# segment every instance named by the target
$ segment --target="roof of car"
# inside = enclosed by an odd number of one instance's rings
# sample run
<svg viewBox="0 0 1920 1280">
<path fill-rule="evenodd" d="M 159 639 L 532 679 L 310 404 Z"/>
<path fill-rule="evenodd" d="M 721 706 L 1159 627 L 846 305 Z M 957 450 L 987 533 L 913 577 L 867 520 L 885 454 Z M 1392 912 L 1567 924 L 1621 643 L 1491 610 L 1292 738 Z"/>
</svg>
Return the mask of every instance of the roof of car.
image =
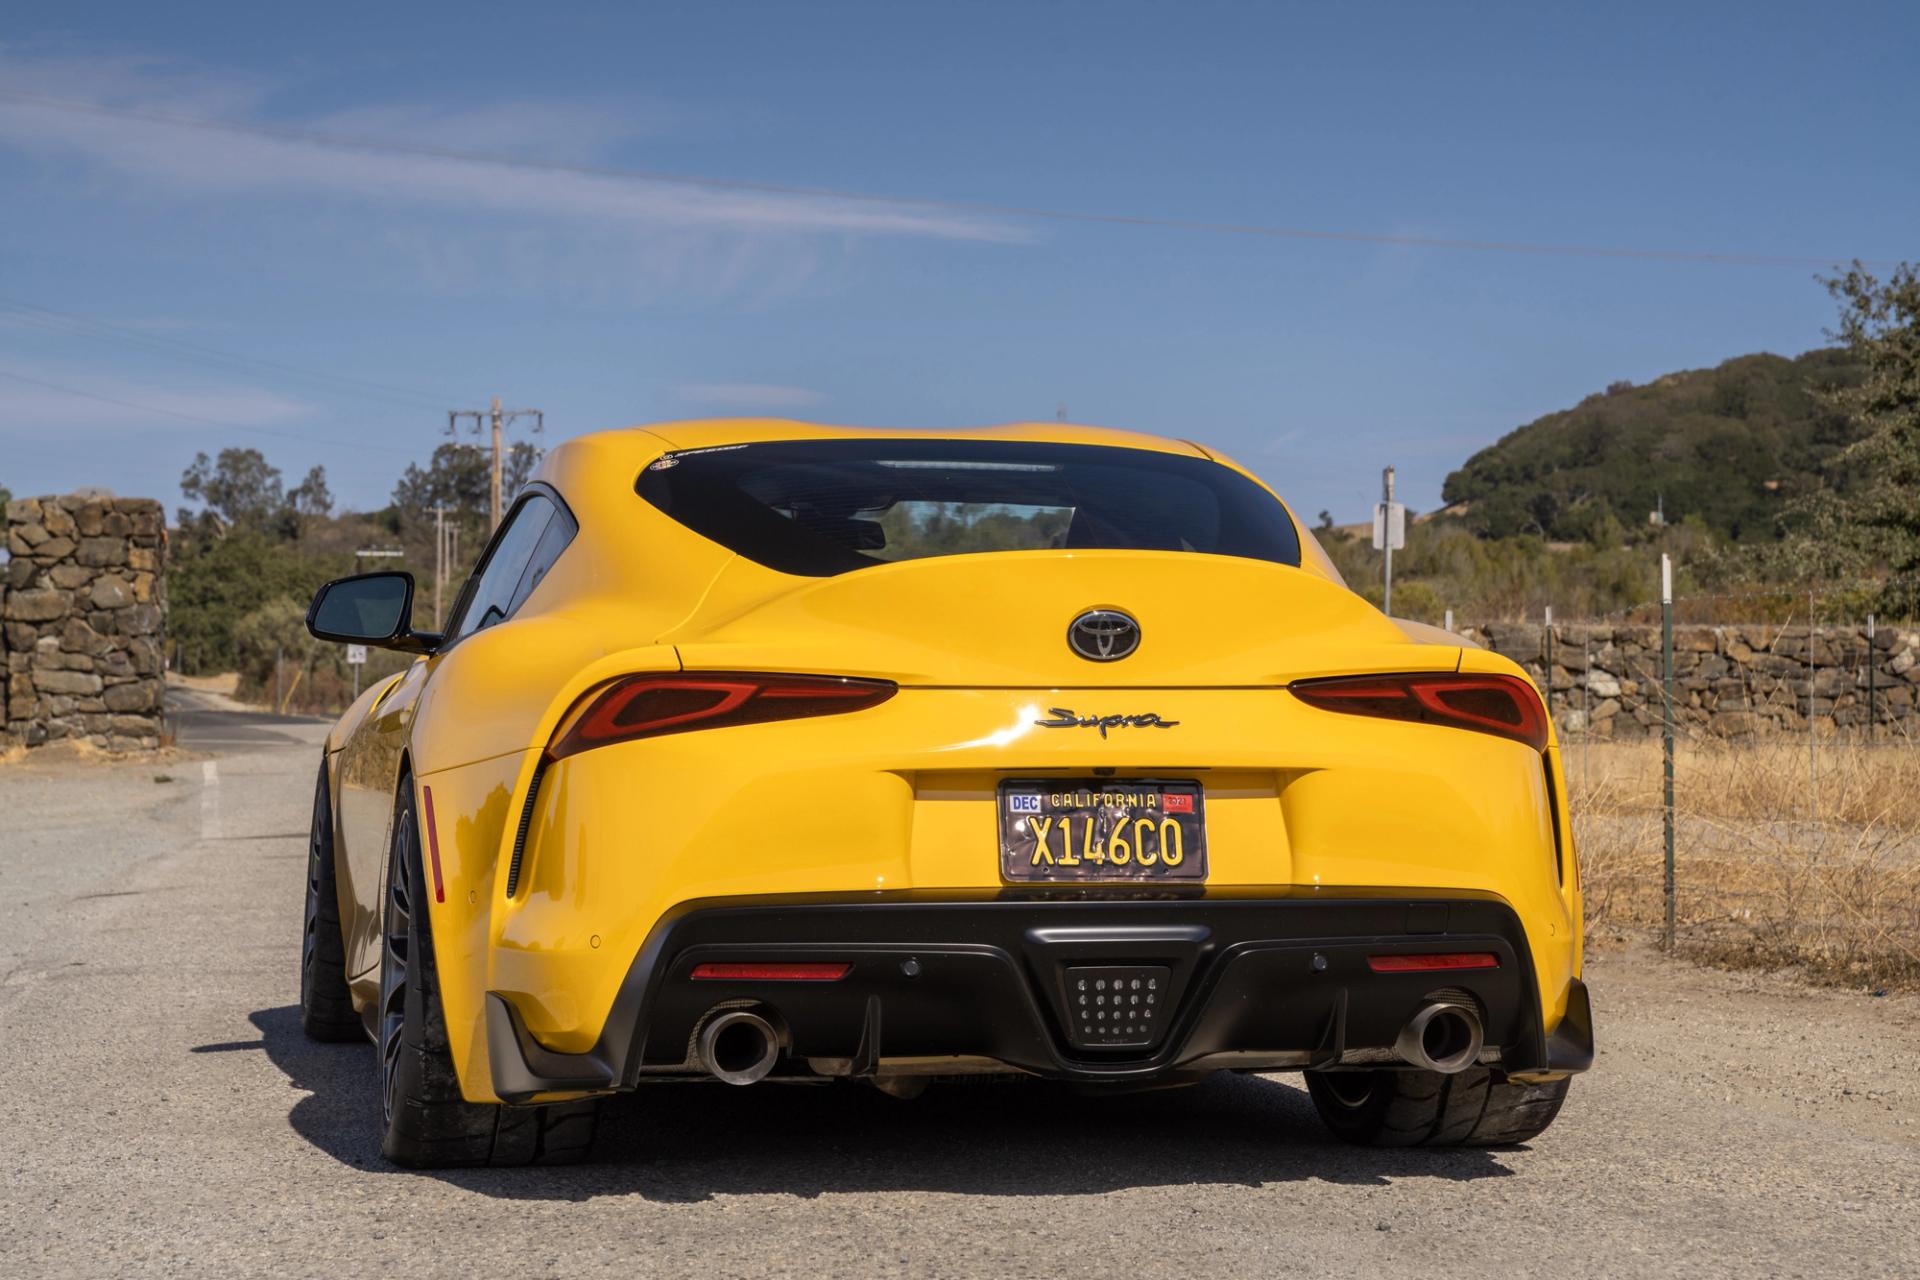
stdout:
<svg viewBox="0 0 1920 1280">
<path fill-rule="evenodd" d="M 1211 456 L 1194 443 L 1145 433 L 1060 422 L 1019 422 L 968 428 L 914 429 L 833 425 L 778 418 L 713 418 L 664 422 L 636 428 L 661 439 L 676 450 L 768 441 L 831 438 L 860 438 L 980 439 L 1092 444 L 1162 451 L 1202 457 Z"/>
</svg>

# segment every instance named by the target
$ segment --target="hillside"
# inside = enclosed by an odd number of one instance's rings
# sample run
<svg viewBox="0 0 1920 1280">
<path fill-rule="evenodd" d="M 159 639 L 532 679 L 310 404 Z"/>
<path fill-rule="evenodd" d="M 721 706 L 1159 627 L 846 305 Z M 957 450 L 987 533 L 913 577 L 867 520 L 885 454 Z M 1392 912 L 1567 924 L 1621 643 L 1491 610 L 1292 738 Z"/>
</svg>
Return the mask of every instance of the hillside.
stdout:
<svg viewBox="0 0 1920 1280">
<path fill-rule="evenodd" d="M 1854 438 L 1848 421 L 1821 393 L 1858 380 L 1858 368 L 1846 351 L 1821 348 L 1793 359 L 1762 353 L 1732 359 L 1714 368 L 1668 374 L 1643 387 L 1620 382 L 1570 409 L 1543 416 L 1476 454 L 1446 479 L 1442 496 L 1449 505 L 1463 505 L 1466 525 L 1484 538 L 1533 533 L 1551 540 L 1611 542 L 1615 520 L 1622 529 L 1645 525 L 1661 499 L 1670 524 L 1693 516 L 1724 538 L 1747 543 L 1777 538 L 1776 515 L 1788 499 L 1811 488 L 1836 451 Z"/>
</svg>

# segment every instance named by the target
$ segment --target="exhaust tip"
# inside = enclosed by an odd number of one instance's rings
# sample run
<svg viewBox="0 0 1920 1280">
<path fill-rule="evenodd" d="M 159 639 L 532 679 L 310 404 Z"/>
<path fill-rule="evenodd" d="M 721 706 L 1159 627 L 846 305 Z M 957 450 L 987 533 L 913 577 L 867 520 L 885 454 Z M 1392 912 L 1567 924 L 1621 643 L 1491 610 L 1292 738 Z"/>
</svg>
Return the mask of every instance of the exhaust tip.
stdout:
<svg viewBox="0 0 1920 1280">
<path fill-rule="evenodd" d="M 1394 1052 L 1405 1061 L 1419 1068 L 1444 1074 L 1457 1073 L 1477 1064 L 1484 1042 L 1484 1031 L 1477 1009 L 1458 1003 L 1436 1002 L 1424 1007 L 1409 1020 L 1396 1041 Z"/>
<path fill-rule="evenodd" d="M 756 1013 L 735 1009 L 711 1017 L 702 1028 L 698 1043 L 701 1062 L 714 1078 L 732 1085 L 746 1085 L 758 1082 L 770 1073 L 779 1056 L 778 1039 L 772 1024 Z"/>
</svg>

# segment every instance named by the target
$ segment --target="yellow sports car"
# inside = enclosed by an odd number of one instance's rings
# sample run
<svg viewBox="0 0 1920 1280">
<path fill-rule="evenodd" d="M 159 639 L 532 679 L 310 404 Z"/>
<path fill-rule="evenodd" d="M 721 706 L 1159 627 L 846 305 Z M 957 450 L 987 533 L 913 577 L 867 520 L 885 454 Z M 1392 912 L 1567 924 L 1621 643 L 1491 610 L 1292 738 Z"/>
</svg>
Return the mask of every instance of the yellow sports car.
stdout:
<svg viewBox="0 0 1920 1280">
<path fill-rule="evenodd" d="M 1352 592 L 1290 509 L 1240 465 L 1194 443 L 1054 423 L 920 433 L 733 419 L 604 432 L 559 445 L 511 507 L 439 635 L 411 629 L 412 578 L 376 572 L 326 584 L 307 616 L 315 636 L 418 653 L 410 668 L 359 697 L 327 739 L 314 798 L 301 1002 L 310 1035 L 379 1045 L 387 1156 L 414 1165 L 571 1160 L 591 1144 L 595 1098 L 652 1081 L 864 1080 L 904 1096 L 941 1077 L 1007 1072 L 1107 1087 L 1186 1082 L 1216 1071 L 1299 1071 L 1334 1134 L 1369 1144 L 1505 1144 L 1548 1126 L 1593 1051 L 1576 869 L 1554 728 L 1521 668 L 1436 629 L 1390 619 Z"/>
</svg>

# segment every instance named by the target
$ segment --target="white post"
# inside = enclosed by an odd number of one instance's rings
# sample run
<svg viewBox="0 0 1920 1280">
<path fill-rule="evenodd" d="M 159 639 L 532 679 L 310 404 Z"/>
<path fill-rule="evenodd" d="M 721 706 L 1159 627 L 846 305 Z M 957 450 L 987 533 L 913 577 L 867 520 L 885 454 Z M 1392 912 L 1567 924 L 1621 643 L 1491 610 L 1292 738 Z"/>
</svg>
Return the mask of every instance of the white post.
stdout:
<svg viewBox="0 0 1920 1280">
<path fill-rule="evenodd" d="M 1390 466 L 1383 471 L 1383 495 L 1386 508 L 1387 532 L 1384 551 L 1383 612 L 1391 617 L 1392 556 L 1393 550 L 1392 523 L 1392 511 L 1395 475 L 1394 468 Z"/>
</svg>

